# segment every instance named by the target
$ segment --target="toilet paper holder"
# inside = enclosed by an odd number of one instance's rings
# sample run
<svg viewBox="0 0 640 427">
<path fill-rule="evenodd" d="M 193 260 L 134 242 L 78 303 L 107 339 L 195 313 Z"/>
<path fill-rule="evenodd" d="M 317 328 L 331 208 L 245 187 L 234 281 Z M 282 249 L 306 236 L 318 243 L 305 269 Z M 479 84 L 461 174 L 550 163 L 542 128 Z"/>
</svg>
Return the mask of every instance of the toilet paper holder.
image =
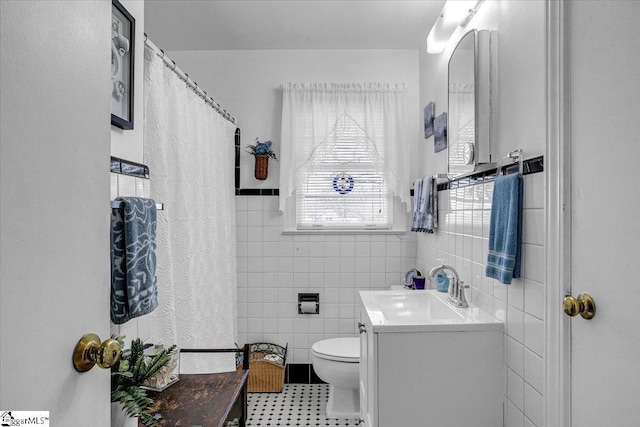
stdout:
<svg viewBox="0 0 640 427">
<path fill-rule="evenodd" d="M 298 293 L 298 314 L 319 314 L 319 293 Z"/>
</svg>

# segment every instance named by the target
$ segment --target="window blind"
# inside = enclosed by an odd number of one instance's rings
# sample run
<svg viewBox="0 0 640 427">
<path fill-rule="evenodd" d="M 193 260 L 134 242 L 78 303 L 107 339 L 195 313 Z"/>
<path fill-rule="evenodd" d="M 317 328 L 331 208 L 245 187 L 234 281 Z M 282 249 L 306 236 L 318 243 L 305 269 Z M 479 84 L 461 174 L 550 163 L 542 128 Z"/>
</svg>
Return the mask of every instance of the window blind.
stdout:
<svg viewBox="0 0 640 427">
<path fill-rule="evenodd" d="M 378 149 L 382 149 L 382 131 L 373 126 L 374 132 L 380 132 L 380 135 L 368 135 L 353 116 L 345 114 L 338 119 L 334 128 L 311 156 L 309 167 L 297 187 L 296 207 L 297 225 L 299 229 L 389 229 L 392 224 L 392 198 L 385 182 L 382 158 L 372 142 L 372 137 L 376 139 Z"/>
</svg>

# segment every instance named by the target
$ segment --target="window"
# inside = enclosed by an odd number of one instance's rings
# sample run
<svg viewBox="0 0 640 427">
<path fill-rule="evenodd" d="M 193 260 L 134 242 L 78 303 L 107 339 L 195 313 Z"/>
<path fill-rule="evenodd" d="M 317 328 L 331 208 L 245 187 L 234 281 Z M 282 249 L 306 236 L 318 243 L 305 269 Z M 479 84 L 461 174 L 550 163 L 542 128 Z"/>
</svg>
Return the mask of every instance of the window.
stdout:
<svg viewBox="0 0 640 427">
<path fill-rule="evenodd" d="M 296 187 L 296 216 L 298 229 L 337 229 L 341 228 L 390 229 L 393 222 L 392 197 L 384 179 L 383 161 L 371 139 L 353 117 L 345 113 L 338 117 L 335 127 L 311 155 L 309 167 Z"/>
<path fill-rule="evenodd" d="M 404 86 L 369 84 L 363 85 L 284 85 L 283 90 L 283 115 L 281 148 L 280 205 L 285 214 L 285 231 L 381 231 L 404 232 L 405 215 L 401 212 L 401 204 L 409 201 L 408 167 L 409 157 L 404 136 Z M 394 110 L 400 104 L 402 108 Z"/>
</svg>

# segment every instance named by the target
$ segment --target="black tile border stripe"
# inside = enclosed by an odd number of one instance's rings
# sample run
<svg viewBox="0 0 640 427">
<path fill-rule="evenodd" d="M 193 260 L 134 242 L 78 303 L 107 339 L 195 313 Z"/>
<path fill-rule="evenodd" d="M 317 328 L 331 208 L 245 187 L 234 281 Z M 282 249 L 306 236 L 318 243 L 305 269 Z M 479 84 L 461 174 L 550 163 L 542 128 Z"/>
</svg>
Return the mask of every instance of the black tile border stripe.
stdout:
<svg viewBox="0 0 640 427">
<path fill-rule="evenodd" d="M 235 132 L 235 196 L 279 196 L 279 189 L 252 188 L 244 189 L 239 188 L 240 182 L 240 153 L 241 131 L 238 127 Z M 496 179 L 497 168 L 494 168 L 447 182 L 438 184 L 438 191 L 442 191 L 452 189 L 465 187 L 471 185 L 490 182 Z M 114 173 L 146 179 L 150 179 L 150 171 L 148 166 L 143 164 L 111 156 L 110 171 Z M 539 156 L 534 158 L 523 160 L 523 175 L 544 172 L 544 156 Z M 502 167 L 503 173 L 507 174 L 516 172 L 518 165 L 515 163 Z M 414 190 L 410 188 L 410 196 L 414 197 Z"/>
<path fill-rule="evenodd" d="M 236 128 L 235 135 L 235 185 L 236 195 L 238 195 L 240 184 L 240 150 L 241 132 L 240 128 Z"/>
<path fill-rule="evenodd" d="M 236 189 L 235 196 L 279 196 L 279 189 L 264 189 L 259 188 L 255 189 Z"/>
<path fill-rule="evenodd" d="M 279 189 L 267 189 L 253 188 L 251 189 L 236 189 L 235 195 L 239 196 L 279 196 Z"/>
<path fill-rule="evenodd" d="M 270 189 L 258 188 L 240 189 L 240 152 L 241 136 L 241 132 L 240 128 L 236 128 L 235 135 L 235 196 L 279 196 L 279 189 Z"/>
<path fill-rule="evenodd" d="M 148 166 L 143 164 L 130 161 L 112 156 L 110 163 L 110 171 L 114 173 L 136 177 L 146 179 L 150 179 L 150 171 Z"/>
<path fill-rule="evenodd" d="M 318 377 L 313 368 L 313 364 L 287 364 L 285 368 L 285 384 L 325 384 L 325 382 Z"/>
<path fill-rule="evenodd" d="M 438 191 L 465 187 L 471 185 L 486 183 L 494 181 L 497 174 L 497 168 L 495 168 L 484 171 L 447 182 L 438 184 Z M 539 156 L 534 158 L 523 160 L 523 175 L 527 175 L 542 172 L 544 171 L 544 156 Z M 504 174 L 516 173 L 518 169 L 518 163 L 513 164 L 502 167 L 502 170 Z"/>
<path fill-rule="evenodd" d="M 240 189 L 240 153 L 241 131 L 238 127 L 235 132 L 235 196 L 279 196 L 279 189 L 250 188 L 244 189 Z M 447 182 L 438 184 L 437 189 L 441 191 L 469 186 L 472 185 L 491 182 L 495 179 L 497 172 L 497 168 L 493 168 L 488 170 L 460 178 L 451 180 Z M 544 156 L 539 156 L 534 158 L 523 160 L 523 175 L 544 172 Z M 502 167 L 504 175 L 516 172 L 518 167 L 517 162 L 516 163 Z M 410 188 L 410 196 L 414 197 L 414 190 Z"/>
</svg>

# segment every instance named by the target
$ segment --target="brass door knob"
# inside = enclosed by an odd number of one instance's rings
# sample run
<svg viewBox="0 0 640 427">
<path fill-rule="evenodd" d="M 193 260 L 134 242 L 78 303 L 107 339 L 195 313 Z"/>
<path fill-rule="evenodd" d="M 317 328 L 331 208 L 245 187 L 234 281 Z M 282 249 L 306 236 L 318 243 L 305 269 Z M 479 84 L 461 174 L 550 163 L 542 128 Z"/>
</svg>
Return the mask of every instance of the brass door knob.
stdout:
<svg viewBox="0 0 640 427">
<path fill-rule="evenodd" d="M 585 319 L 590 319 L 594 317 L 596 312 L 596 307 L 595 302 L 589 294 L 585 293 L 581 293 L 576 299 L 570 295 L 566 296 L 563 302 L 563 309 L 566 314 L 573 317 L 579 314 Z"/>
<path fill-rule="evenodd" d="M 110 338 L 102 342 L 96 334 L 90 333 L 84 335 L 78 342 L 75 348 L 73 356 L 73 362 L 75 369 L 79 372 L 85 372 L 89 370 L 96 364 L 102 368 L 109 368 L 120 360 L 121 350 L 119 343 L 115 340 Z"/>
</svg>

